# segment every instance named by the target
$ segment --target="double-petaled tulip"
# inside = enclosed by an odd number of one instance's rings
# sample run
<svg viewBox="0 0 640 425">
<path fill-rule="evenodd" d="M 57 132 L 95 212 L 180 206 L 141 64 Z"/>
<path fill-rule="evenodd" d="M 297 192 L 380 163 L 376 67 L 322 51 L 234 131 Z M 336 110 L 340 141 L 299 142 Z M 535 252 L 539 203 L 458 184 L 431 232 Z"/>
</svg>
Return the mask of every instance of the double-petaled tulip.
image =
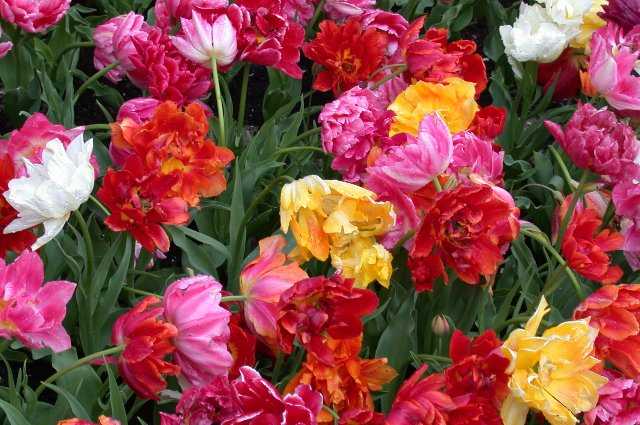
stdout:
<svg viewBox="0 0 640 425">
<path fill-rule="evenodd" d="M 134 67 L 129 57 L 136 53 L 135 47 L 132 41 L 133 37 L 146 39 L 149 27 L 145 22 L 143 16 L 131 12 L 128 14 L 115 17 L 96 27 L 93 33 L 93 38 L 95 46 L 94 53 L 94 65 L 96 69 L 100 70 L 113 63 L 119 61 L 118 66 L 107 73 L 107 77 L 114 82 L 120 81 L 127 72 Z"/>
<path fill-rule="evenodd" d="M 613 113 L 605 108 L 597 109 L 589 103 L 580 105 L 572 117 L 564 127 L 550 121 L 544 121 L 547 128 L 577 166 L 608 177 L 612 181 L 627 181 L 636 178 L 640 173 L 640 165 L 637 160 L 640 153 L 640 143 L 633 129 L 625 123 L 619 121 Z"/>
<path fill-rule="evenodd" d="M 366 88 L 355 87 L 345 92 L 332 102 L 325 104 L 319 116 L 318 121 L 322 127 L 321 137 L 323 149 L 334 156 L 332 163 L 332 168 L 341 173 L 346 182 L 355 182 L 361 180 L 365 172 L 366 167 L 372 163 L 383 148 L 391 142 L 388 136 L 388 123 L 392 114 L 386 111 L 384 102 L 376 92 Z"/>
<path fill-rule="evenodd" d="M 410 86 L 400 94 L 388 108 L 396 114 L 392 123 L 390 134 L 406 133 L 417 136 L 419 131 L 420 124 L 427 114 L 438 112 L 452 134 L 468 129 L 473 120 L 475 115 L 479 108 L 475 100 L 475 89 L 474 84 L 453 76 L 442 83 L 433 83 L 420 81 Z"/>
<path fill-rule="evenodd" d="M 451 136 L 446 124 L 437 113 L 425 115 L 420 124 L 417 137 L 407 135 L 405 143 L 397 146 L 391 146 L 376 159 L 372 166 L 367 168 L 367 172 L 377 178 L 385 180 L 402 191 L 408 193 L 416 191 L 423 187 L 430 182 L 437 176 L 445 171 L 451 162 L 453 151 L 453 144 Z"/>
<path fill-rule="evenodd" d="M 512 331 L 503 346 L 503 354 L 511 361 L 508 371 L 511 375 L 508 386 L 511 392 L 502 404 L 501 415 L 505 425 L 524 425 L 529 409 L 540 411 L 551 425 L 572 425 L 578 422 L 576 415 L 593 410 L 598 400 L 598 391 L 608 380 L 592 370 L 600 364 L 600 360 L 592 355 L 594 348 L 594 342 L 598 333 L 597 329 L 590 327 L 588 319 L 565 322 L 544 331 L 541 336 L 537 336 L 538 330 L 543 318 L 549 311 L 548 305 L 543 296 L 536 311 L 523 328 Z"/>
<path fill-rule="evenodd" d="M 8 251 L 19 252 L 28 248 L 35 242 L 36 238 L 31 230 L 26 230 L 6 235 L 2 232 L 7 225 L 17 218 L 17 212 L 5 199 L 3 194 L 8 188 L 8 183 L 16 177 L 16 170 L 12 159 L 6 154 L 0 154 L 0 258 L 5 258 Z"/>
<path fill-rule="evenodd" d="M 586 208 L 582 201 L 577 203 L 572 216 L 569 220 L 561 244 L 561 253 L 565 257 L 570 268 L 588 279 L 604 284 L 616 283 L 623 275 L 622 269 L 617 265 L 613 265 L 608 253 L 623 248 L 624 239 L 622 235 L 616 231 L 608 228 L 602 229 L 602 213 L 587 199 Z M 572 196 L 568 196 L 559 209 L 558 213 L 559 221 L 563 221 L 568 211 Z"/>
<path fill-rule="evenodd" d="M 199 12 L 211 11 L 224 8 L 228 6 L 228 0 L 156 0 L 154 8 L 157 24 L 160 28 L 167 29 L 175 24 L 182 18 L 190 19 L 194 10 Z"/>
<path fill-rule="evenodd" d="M 604 97 L 611 106 L 620 111 L 640 111 L 640 77 L 635 74 L 634 70 L 640 54 L 640 30 L 636 29 L 626 34 L 622 28 L 611 22 L 594 33 L 591 40 L 591 52 L 588 71 L 590 82 L 594 89 Z"/>
<path fill-rule="evenodd" d="M 569 41 L 576 34 L 575 27 L 569 26 L 570 32 L 564 27 L 555 22 L 543 7 L 537 4 L 531 5 L 521 3 L 519 15 L 513 25 L 504 25 L 499 28 L 500 34 L 505 47 L 505 52 L 517 76 L 521 76 L 521 69 L 517 62 L 533 61 L 543 63 L 550 63 L 557 59 L 568 45 Z"/>
<path fill-rule="evenodd" d="M 640 373 L 640 286 L 633 284 L 624 284 L 622 285 L 608 285 L 599 289 L 582 302 L 576 309 L 573 317 L 577 319 L 590 318 L 590 325 L 600 330 L 595 342 L 596 356 L 608 361 L 630 378 L 636 378 Z"/>
<path fill-rule="evenodd" d="M 179 334 L 177 328 L 162 317 L 163 309 L 160 299 L 152 295 L 143 299 L 130 310 L 120 316 L 115 322 L 112 329 L 112 344 L 117 345 L 123 345 L 123 351 L 117 356 L 117 365 L 121 376 L 130 387 L 141 397 L 151 399 L 159 399 L 158 393 L 166 388 L 165 375 L 177 375 L 181 368 L 165 359 L 168 355 L 176 350 L 171 340 Z"/>
<path fill-rule="evenodd" d="M 206 67 L 211 68 L 215 64 L 220 67 L 228 67 L 233 63 L 238 53 L 237 37 L 236 30 L 226 13 L 218 15 L 213 22 L 209 22 L 198 13 L 194 11 L 190 19 L 181 18 L 181 32 L 176 36 L 171 36 L 172 41 L 181 54 L 191 61 Z"/>
<path fill-rule="evenodd" d="M 599 396 L 598 405 L 593 409 L 584 415 L 584 425 L 630 425 L 640 423 L 640 384 L 637 379 L 628 379 L 613 371 L 605 370 L 603 374 L 610 381 L 599 390 Z"/>
<path fill-rule="evenodd" d="M 410 253 L 409 264 L 417 290 L 431 290 L 435 280 L 440 277 L 446 282 L 448 278 L 445 267 L 451 267 L 461 280 L 469 284 L 479 284 L 481 276 L 488 280 L 496 272 L 503 259 L 503 253 L 508 244 L 516 238 L 519 232 L 519 211 L 509 193 L 500 188 L 475 178 L 461 182 L 456 188 L 438 193 L 432 205 L 426 212 L 421 226 L 417 232 L 413 248 Z"/>
<path fill-rule="evenodd" d="M 18 26 L 27 32 L 34 33 L 38 33 L 43 32 L 55 25 L 64 17 L 70 6 L 71 0 L 0 0 L 0 14 L 5 21 Z"/>
<path fill-rule="evenodd" d="M 460 178 L 468 178 L 469 174 L 475 174 L 496 185 L 501 185 L 503 181 L 503 166 L 504 152 L 497 147 L 489 140 L 481 138 L 470 132 L 457 133 L 453 138 L 453 153 L 451 163 L 449 169 Z"/>
<path fill-rule="evenodd" d="M 253 423 L 268 425 L 295 424 L 300 425 L 315 425 L 317 416 L 322 407 L 322 396 L 307 385 L 299 385 L 286 395 L 282 397 L 275 387 L 261 376 L 256 370 L 246 366 L 240 369 L 240 376 L 231 382 L 225 377 L 219 377 L 208 385 L 201 387 L 194 387 L 184 392 L 176 408 L 176 414 L 161 413 L 161 425 L 182 425 L 186 424 L 209 425 L 219 424 L 232 425 L 242 425 Z"/>
<path fill-rule="evenodd" d="M 350 89 L 362 81 L 366 81 L 381 65 L 386 53 L 387 35 L 373 27 L 363 29 L 362 24 L 353 18 L 341 25 L 337 24 L 333 21 L 327 20 L 320 23 L 320 30 L 314 39 L 304 45 L 303 50 L 305 56 L 324 68 L 317 75 L 313 84 L 313 88 L 320 91 L 332 91 L 336 95 Z"/>
<path fill-rule="evenodd" d="M 8 183 L 8 189 L 4 194 L 4 198 L 18 212 L 18 217 L 6 226 L 3 231 L 6 234 L 22 231 L 41 224 L 44 224 L 44 234 L 31 246 L 34 251 L 54 238 L 62 229 L 72 213 L 88 200 L 94 185 L 95 172 L 91 162 L 93 140 L 85 142 L 80 134 L 65 148 L 60 140 L 55 139 L 47 143 L 42 156 L 42 164 L 35 164 L 25 159 L 27 176 L 14 179 Z"/>
<path fill-rule="evenodd" d="M 362 331 L 362 318 L 374 312 L 378 304 L 378 299 L 374 292 L 366 289 L 353 288 L 353 281 L 343 279 L 336 275 L 331 278 L 315 277 L 299 281 L 289 289 L 282 293 L 278 306 L 278 339 L 281 349 L 286 353 L 292 353 L 294 339 L 298 339 L 303 346 L 323 363 L 330 365 L 335 364 L 335 359 L 327 339 L 340 340 L 358 338 Z"/>
<path fill-rule="evenodd" d="M 308 278 L 307 273 L 301 269 L 297 262 L 289 262 L 283 250 L 286 245 L 286 239 L 281 236 L 274 236 L 260 240 L 259 245 L 259 256 L 244 267 L 240 275 L 240 287 L 241 293 L 247 296 L 244 306 L 244 316 L 249 326 L 273 351 L 277 351 L 277 329 L 278 303 L 282 294 L 297 282 Z"/>
<path fill-rule="evenodd" d="M 230 334 L 229 326 L 230 312 L 220 306 L 222 286 L 213 277 L 201 275 L 178 280 L 170 285 L 165 291 L 163 300 L 164 316 L 166 320 L 176 328 L 176 334 L 173 338 L 173 343 L 175 350 L 172 355 L 175 363 L 180 367 L 180 377 L 184 386 L 193 385 L 200 386 L 208 384 L 215 376 L 226 375 L 233 363 L 233 359 L 227 348 Z"/>
<path fill-rule="evenodd" d="M 6 265 L 4 260 L 0 259 L 0 338 L 16 338 L 24 345 L 32 349 L 50 348 L 54 352 L 65 351 L 71 347 L 70 338 L 62 324 L 66 313 L 66 306 L 73 294 L 76 284 L 65 281 L 59 281 L 49 282 L 43 285 L 44 277 L 44 268 L 43 263 L 37 253 L 24 251 L 12 264 Z"/>
<path fill-rule="evenodd" d="M 451 397 L 444 392 L 445 386 L 445 378 L 439 374 L 430 375 L 423 378 L 428 366 L 426 364 L 417 369 L 413 375 L 402 384 L 396 396 L 386 421 L 387 425 L 446 425 L 448 417 L 447 411 L 455 409 L 455 404 Z"/>
<path fill-rule="evenodd" d="M 640 0 L 608 0 L 607 4 L 604 7 L 603 17 L 608 21 L 613 21 L 628 31 L 630 30 L 640 22 Z"/>
<path fill-rule="evenodd" d="M 311 175 L 285 185 L 281 191 L 280 206 L 281 227 L 286 234 L 290 229 L 297 243 L 296 255 L 304 261 L 314 257 L 324 262 L 331 255 L 332 263 L 344 278 L 355 278 L 356 286 L 363 287 L 376 280 L 386 287 L 389 283 L 391 274 L 391 254 L 376 242 L 376 237 L 384 235 L 394 224 L 395 218 L 392 206 L 389 202 L 378 202 L 373 192 L 345 182 L 333 180 L 322 180 L 319 176 Z"/>
</svg>

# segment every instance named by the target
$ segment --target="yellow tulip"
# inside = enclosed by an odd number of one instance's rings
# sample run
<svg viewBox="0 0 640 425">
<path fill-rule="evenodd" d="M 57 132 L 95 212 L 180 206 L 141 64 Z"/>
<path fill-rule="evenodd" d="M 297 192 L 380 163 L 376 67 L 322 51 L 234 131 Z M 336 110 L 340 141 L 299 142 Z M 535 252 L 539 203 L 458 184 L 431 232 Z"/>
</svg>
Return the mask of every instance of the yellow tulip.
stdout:
<svg viewBox="0 0 640 425">
<path fill-rule="evenodd" d="M 508 385 L 511 392 L 502 405 L 501 416 L 505 425 L 524 425 L 530 408 L 541 412 L 551 425 L 573 425 L 578 423 L 577 414 L 593 409 L 598 402 L 598 389 L 607 383 L 607 379 L 591 370 L 601 362 L 592 355 L 597 330 L 589 326 L 588 320 L 569 321 L 548 329 L 540 336 L 536 336 L 543 318 L 549 311 L 548 304 L 543 296 L 536 311 L 524 327 L 513 331 L 503 345 L 503 353 L 511 362 L 508 372 L 512 374 Z"/>
<path fill-rule="evenodd" d="M 355 185 L 335 180 L 324 180 L 317 176 L 311 175 L 285 185 L 282 190 L 280 205 L 281 228 L 286 233 L 291 230 L 298 246 L 292 254 L 302 262 L 314 258 L 324 261 L 331 255 L 332 265 L 346 278 L 354 278 L 357 286 L 365 287 L 375 279 L 385 286 L 389 285 L 392 255 L 376 242 L 376 237 L 383 235 L 394 225 L 395 219 L 392 204 L 388 202 L 377 202 L 375 193 Z"/>
<path fill-rule="evenodd" d="M 479 107 L 475 100 L 475 85 L 459 78 L 449 78 L 443 83 L 434 83 L 419 81 L 411 85 L 400 94 L 388 108 L 396 114 L 390 128 L 390 136 L 400 133 L 408 133 L 416 136 L 420 123 L 426 114 L 438 112 L 448 127 L 452 134 L 468 129 L 474 118 Z"/>
<path fill-rule="evenodd" d="M 591 9 L 584 15 L 583 22 L 579 34 L 570 42 L 571 48 L 584 49 L 587 54 L 589 53 L 589 44 L 593 33 L 605 25 L 606 25 L 606 21 L 598 15 L 603 11 L 603 6 L 607 4 L 609 0 L 593 0 Z"/>
</svg>

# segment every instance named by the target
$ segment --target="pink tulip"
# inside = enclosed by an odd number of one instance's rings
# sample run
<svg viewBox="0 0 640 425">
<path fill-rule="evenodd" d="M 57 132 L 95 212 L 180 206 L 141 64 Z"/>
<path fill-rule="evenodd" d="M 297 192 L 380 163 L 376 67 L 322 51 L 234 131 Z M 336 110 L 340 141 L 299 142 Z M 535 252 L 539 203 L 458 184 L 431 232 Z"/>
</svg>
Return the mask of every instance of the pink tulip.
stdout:
<svg viewBox="0 0 640 425">
<path fill-rule="evenodd" d="M 397 51 L 401 37 L 407 30 L 409 26 L 408 22 L 403 16 L 399 14 L 378 9 L 371 9 L 366 11 L 358 17 L 361 23 L 363 30 L 370 27 L 376 28 L 378 30 L 387 34 L 387 53 L 390 57 Z"/>
<path fill-rule="evenodd" d="M 637 380 L 627 379 L 618 373 L 613 371 L 605 370 L 603 375 L 608 378 L 609 382 L 598 390 L 599 399 L 595 408 L 584 415 L 584 425 L 631 425 L 640 423 L 640 385 Z"/>
<path fill-rule="evenodd" d="M 134 68 L 127 74 L 131 81 L 139 87 L 149 92 L 150 96 L 159 100 L 170 100 L 181 106 L 186 105 L 207 95 L 211 87 L 210 70 L 186 59 L 173 44 L 167 33 L 158 28 L 152 27 L 146 40 L 136 38 L 132 39 L 137 53 L 131 57 Z"/>
<path fill-rule="evenodd" d="M 277 321 L 278 311 L 277 306 L 281 294 L 299 281 L 309 277 L 296 262 L 287 262 L 287 258 L 283 251 L 287 243 L 285 238 L 281 236 L 273 236 L 260 240 L 259 245 L 259 256 L 245 266 L 241 273 L 240 280 L 241 293 L 247 296 L 245 304 L 245 318 L 252 331 L 263 339 L 266 344 L 273 349 L 277 351 Z"/>
<path fill-rule="evenodd" d="M 213 277 L 201 275 L 177 280 L 166 289 L 163 300 L 164 314 L 166 320 L 177 328 L 177 335 L 174 340 L 176 350 L 173 355 L 175 362 L 179 367 L 184 386 L 194 385 L 199 386 L 205 385 L 212 381 L 216 376 L 225 375 L 233 363 L 233 359 L 227 348 L 227 344 L 230 334 L 229 326 L 230 312 L 220 306 L 222 287 Z"/>
<path fill-rule="evenodd" d="M 156 109 L 161 102 L 156 99 L 147 97 L 141 97 L 137 98 L 131 99 L 121 105 L 117 115 L 116 121 L 121 122 L 126 118 L 131 120 L 138 124 L 151 119 Z"/>
<path fill-rule="evenodd" d="M 368 173 L 396 185 L 399 190 L 407 193 L 416 191 L 424 186 L 446 170 L 452 158 L 453 148 L 452 139 L 447 126 L 438 114 L 428 114 L 421 122 L 417 138 L 406 134 L 407 142 L 398 146 L 393 146 L 381 154 L 374 164 L 367 169 Z"/>
<path fill-rule="evenodd" d="M 182 18 L 190 19 L 194 10 L 201 12 L 215 10 L 224 8 L 228 6 L 228 0 L 156 0 L 154 10 L 156 18 L 156 24 L 163 29 L 168 28 L 176 23 Z"/>
<path fill-rule="evenodd" d="M 94 57 L 94 65 L 96 69 L 100 70 L 113 63 L 119 61 L 120 65 L 108 73 L 107 76 L 111 81 L 116 82 L 120 81 L 126 72 L 130 71 L 134 67 L 131 61 L 130 57 L 136 53 L 136 49 L 132 42 L 132 38 L 136 37 L 144 39 L 148 37 L 149 26 L 145 22 L 143 16 L 131 12 L 128 14 L 115 17 L 96 27 L 93 34 L 93 39 L 95 44 Z"/>
<path fill-rule="evenodd" d="M 15 338 L 28 348 L 35 349 L 49 348 L 55 352 L 63 352 L 71 347 L 70 338 L 62 324 L 66 314 L 66 306 L 73 294 L 76 284 L 65 281 L 55 281 L 44 284 L 44 269 L 43 262 L 35 252 L 24 251 L 12 264 L 6 265 L 4 260 L 0 259 L 0 338 Z"/>
<path fill-rule="evenodd" d="M 191 19 L 181 18 L 182 31 L 179 35 L 171 37 L 173 43 L 183 56 L 192 61 L 206 67 L 211 67 L 213 58 L 220 67 L 225 67 L 231 65 L 235 59 L 238 53 L 238 49 L 236 35 L 236 30 L 228 16 L 225 14 L 218 15 L 212 23 L 207 22 L 200 14 L 194 11 Z"/>
<path fill-rule="evenodd" d="M 6 143 L 7 152 L 13 161 L 16 168 L 16 176 L 20 177 L 26 174 L 23 159 L 27 159 L 33 163 L 38 164 L 42 163 L 42 153 L 47 143 L 54 139 L 59 139 L 66 148 L 73 140 L 84 132 L 84 127 L 78 127 L 71 129 L 67 129 L 61 125 L 51 123 L 46 116 L 40 113 L 35 113 L 25 121 L 22 127 L 18 130 L 11 132 L 9 139 Z M 97 162 L 92 158 L 93 167 L 98 169 Z"/>
<path fill-rule="evenodd" d="M 307 25 L 313 16 L 315 9 L 315 4 L 318 0 L 283 0 L 283 4 L 282 11 L 286 13 L 288 18 L 292 21 L 304 26 Z"/>
<path fill-rule="evenodd" d="M 376 93 L 368 89 L 354 87 L 332 102 L 325 104 L 318 120 L 322 127 L 321 138 L 324 151 L 333 155 L 332 168 L 341 173 L 344 179 L 349 182 L 356 182 L 361 180 L 371 156 L 375 155 L 377 149 L 389 143 L 388 128 L 385 124 L 391 117 L 391 113 L 386 111 L 385 106 Z"/>
<path fill-rule="evenodd" d="M 357 16 L 362 14 L 366 11 L 375 8 L 375 0 L 327 0 L 325 3 L 324 10 L 330 19 L 335 20 L 341 20 L 346 19 L 352 16 Z"/>
<path fill-rule="evenodd" d="M 640 111 L 640 77 L 634 75 L 634 69 L 640 56 L 640 26 L 625 35 L 621 27 L 614 23 L 609 23 L 594 33 L 591 40 L 591 52 L 588 72 L 591 83 L 596 90 L 603 96 L 612 107 L 622 111 Z"/>
<path fill-rule="evenodd" d="M 629 180 L 640 174 L 640 166 L 636 163 L 636 159 L 640 153 L 640 144 L 632 128 L 617 119 L 614 113 L 605 109 L 596 109 L 590 104 L 581 104 L 567 124 L 563 127 L 550 121 L 544 121 L 547 128 L 577 166 L 608 177 L 612 181 Z"/>
<path fill-rule="evenodd" d="M 449 169 L 460 178 L 471 173 L 478 174 L 486 180 L 497 185 L 501 185 L 503 180 L 503 164 L 504 152 L 500 150 L 495 150 L 492 142 L 478 137 L 472 133 L 468 132 L 462 132 L 453 136 L 453 156 Z"/>
<path fill-rule="evenodd" d="M 71 0 L 0 0 L 0 14 L 5 21 L 18 26 L 27 32 L 34 33 L 43 32 L 55 25 L 61 20 L 69 9 Z"/>
</svg>

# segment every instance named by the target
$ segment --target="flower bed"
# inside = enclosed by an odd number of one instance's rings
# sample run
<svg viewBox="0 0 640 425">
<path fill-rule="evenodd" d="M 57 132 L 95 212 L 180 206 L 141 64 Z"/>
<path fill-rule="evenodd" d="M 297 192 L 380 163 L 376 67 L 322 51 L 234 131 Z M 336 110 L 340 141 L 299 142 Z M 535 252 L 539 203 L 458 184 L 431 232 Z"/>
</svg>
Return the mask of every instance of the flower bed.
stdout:
<svg viewBox="0 0 640 425">
<path fill-rule="evenodd" d="M 640 250 L 640 2 L 633 0 L 550 0 L 504 4 L 496 0 L 95 0 L 0 0 L 0 70 L 3 136 L 0 147 L 0 423 L 11 425 L 152 425 L 314 425 L 518 425 L 533 424 L 640 425 Z"/>
</svg>

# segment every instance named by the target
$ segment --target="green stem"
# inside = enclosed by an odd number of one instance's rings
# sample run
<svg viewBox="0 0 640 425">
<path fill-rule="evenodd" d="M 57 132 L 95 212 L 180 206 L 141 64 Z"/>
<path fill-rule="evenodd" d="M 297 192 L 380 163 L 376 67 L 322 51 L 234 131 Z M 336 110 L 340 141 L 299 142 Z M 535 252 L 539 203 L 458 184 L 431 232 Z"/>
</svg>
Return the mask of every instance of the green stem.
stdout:
<svg viewBox="0 0 640 425">
<path fill-rule="evenodd" d="M 92 195 L 90 195 L 89 198 L 94 204 L 100 208 L 102 212 L 104 212 L 107 217 L 111 215 L 111 212 L 96 198 Z"/>
<path fill-rule="evenodd" d="M 88 125 L 85 125 L 84 127 L 86 131 L 92 131 L 103 130 L 110 131 L 111 129 L 111 125 L 109 124 L 92 124 Z"/>
<path fill-rule="evenodd" d="M 319 134 L 321 132 L 321 128 L 319 127 L 315 127 L 300 134 L 293 139 L 289 144 L 293 144 L 301 140 L 303 140 L 311 136 Z"/>
<path fill-rule="evenodd" d="M 332 417 L 334 421 L 334 425 L 335 425 L 339 424 L 340 418 L 340 417 L 337 412 L 330 408 L 329 406 L 323 405 L 323 409 L 329 413 Z"/>
<path fill-rule="evenodd" d="M 402 67 L 401 67 L 397 70 L 391 73 L 390 74 L 374 84 L 373 83 L 372 89 L 374 90 L 378 88 L 387 82 L 401 74 L 405 72 L 406 68 L 406 66 Z"/>
<path fill-rule="evenodd" d="M 211 58 L 211 62 L 213 77 L 214 86 L 218 116 L 219 123 L 220 129 L 220 135 L 221 139 L 218 143 L 222 146 L 226 146 L 226 140 L 225 125 L 223 105 L 218 72 L 217 61 L 215 56 Z"/>
<path fill-rule="evenodd" d="M 93 274 L 94 264 L 94 252 L 92 239 L 89 230 L 87 223 L 82 215 L 79 210 L 75 210 L 74 214 L 80 227 L 81 232 L 85 243 L 87 256 L 87 263 L 86 276 L 87 282 L 90 282 Z"/>
<path fill-rule="evenodd" d="M 89 364 L 94 361 L 102 358 L 120 353 L 125 349 L 124 344 L 101 351 L 97 352 L 77 360 L 76 362 L 69 366 L 60 370 L 52 375 L 44 381 L 36 388 L 35 392 L 36 400 L 42 392 L 43 392 L 47 385 L 53 383 L 61 377 L 74 370 L 85 365 Z"/>
<path fill-rule="evenodd" d="M 580 300 L 582 300 L 586 297 L 584 293 L 583 289 L 579 282 L 577 278 L 564 259 L 560 253 L 544 238 L 533 232 L 529 232 L 526 230 L 522 230 L 523 234 L 535 240 L 541 244 L 558 262 L 560 267 L 562 267 L 569 278 Z"/>
<path fill-rule="evenodd" d="M 325 1 L 326 0 L 321 0 L 316 8 L 316 9 L 312 18 L 309 22 L 306 32 L 307 38 L 309 38 L 311 33 L 317 22 L 324 7 Z"/>
<path fill-rule="evenodd" d="M 86 42 L 77 42 L 66 45 L 56 56 L 54 60 L 54 65 L 53 69 L 56 70 L 62 58 L 68 51 L 81 48 L 88 48 L 96 46 L 91 40 Z"/>
<path fill-rule="evenodd" d="M 278 351 L 274 367 L 272 378 L 272 383 L 277 386 L 279 376 L 281 371 L 284 360 L 284 359 L 283 355 L 281 351 Z"/>
<path fill-rule="evenodd" d="M 615 207 L 612 201 L 613 200 L 609 200 L 602 222 L 601 227 L 600 225 L 599 231 L 601 231 L 608 227 L 615 214 Z"/>
<path fill-rule="evenodd" d="M 78 101 L 80 97 L 89 87 L 92 84 L 120 65 L 120 61 L 115 61 L 117 62 L 112 63 L 96 73 L 89 78 L 80 86 L 75 95 L 73 99 L 74 106 Z"/>
<path fill-rule="evenodd" d="M 247 297 L 246 295 L 233 295 L 229 296 L 225 296 L 221 297 L 221 303 L 230 302 L 240 301 L 244 301 L 248 298 Z"/>
<path fill-rule="evenodd" d="M 278 150 L 275 154 L 275 156 L 277 156 L 289 153 L 301 151 L 310 151 L 319 152 L 325 154 L 325 151 L 321 148 L 313 146 L 292 146 L 294 147 L 285 148 Z"/>
<path fill-rule="evenodd" d="M 558 166 L 567 185 L 572 192 L 574 191 L 573 184 L 573 180 L 568 169 L 561 156 L 559 152 L 552 146 L 550 146 L 549 149 L 557 163 Z"/>
<path fill-rule="evenodd" d="M 247 62 L 244 66 L 243 71 L 241 91 L 239 110 L 237 119 L 238 123 L 237 127 L 242 131 L 244 124 L 248 86 L 251 68 L 251 64 Z"/>
<path fill-rule="evenodd" d="M 436 176 L 432 181 L 434 185 L 437 192 L 441 192 L 443 190 L 438 178 L 438 176 Z"/>
<path fill-rule="evenodd" d="M 555 246 L 558 250 L 562 246 L 562 242 L 567 228 L 573 216 L 575 209 L 583 194 L 584 188 L 588 181 L 590 172 L 588 170 L 584 170 L 581 177 L 580 181 L 576 190 L 573 194 L 569 207 L 565 215 L 562 219 L 561 224 Z"/>
</svg>

